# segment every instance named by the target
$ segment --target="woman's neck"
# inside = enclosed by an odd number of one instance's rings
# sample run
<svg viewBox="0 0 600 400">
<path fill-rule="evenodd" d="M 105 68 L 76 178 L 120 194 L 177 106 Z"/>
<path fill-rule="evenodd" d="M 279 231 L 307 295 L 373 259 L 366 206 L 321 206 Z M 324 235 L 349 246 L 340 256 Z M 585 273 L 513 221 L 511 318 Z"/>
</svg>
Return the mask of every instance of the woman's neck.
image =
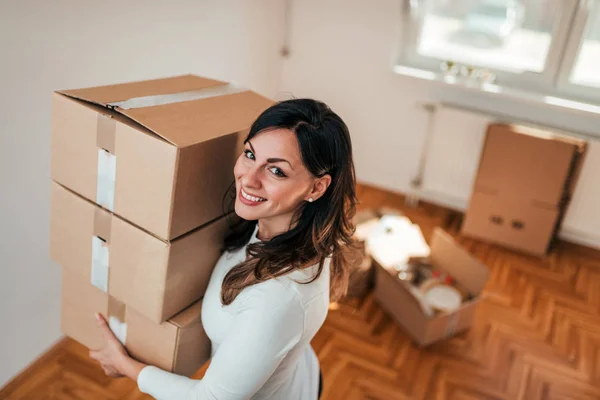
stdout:
<svg viewBox="0 0 600 400">
<path fill-rule="evenodd" d="M 293 214 L 288 214 L 284 215 L 279 215 L 274 217 L 264 218 L 258 220 L 258 227 L 257 238 L 262 241 L 266 241 L 293 228 L 291 221 Z"/>
</svg>

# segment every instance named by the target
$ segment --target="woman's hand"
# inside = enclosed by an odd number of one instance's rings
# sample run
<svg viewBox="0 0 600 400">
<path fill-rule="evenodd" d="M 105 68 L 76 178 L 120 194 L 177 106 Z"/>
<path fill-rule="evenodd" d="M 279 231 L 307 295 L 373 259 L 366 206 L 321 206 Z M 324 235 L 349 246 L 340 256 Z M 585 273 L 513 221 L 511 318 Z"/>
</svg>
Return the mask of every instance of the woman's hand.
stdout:
<svg viewBox="0 0 600 400">
<path fill-rule="evenodd" d="M 127 363 L 131 359 L 123 345 L 118 340 L 108 326 L 106 321 L 103 316 L 97 313 L 96 316 L 97 323 L 100 330 L 105 341 L 104 348 L 97 350 L 90 350 L 90 357 L 98 361 L 102 367 L 107 376 L 112 377 L 121 377 L 125 375 L 125 371 L 124 370 Z"/>
</svg>

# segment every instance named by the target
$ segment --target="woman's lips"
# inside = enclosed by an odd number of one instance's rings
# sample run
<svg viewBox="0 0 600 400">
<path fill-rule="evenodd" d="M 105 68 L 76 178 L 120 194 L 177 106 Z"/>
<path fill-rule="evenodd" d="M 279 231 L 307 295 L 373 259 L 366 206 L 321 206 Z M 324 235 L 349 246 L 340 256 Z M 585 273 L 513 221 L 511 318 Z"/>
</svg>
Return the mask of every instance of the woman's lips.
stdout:
<svg viewBox="0 0 600 400">
<path fill-rule="evenodd" d="M 246 205 L 251 206 L 255 206 L 260 204 L 264 202 L 266 200 L 258 201 L 254 201 L 245 197 L 244 196 L 242 193 L 243 189 L 241 187 L 238 196 L 241 202 Z M 247 194 L 245 191 L 243 192 Z M 256 196 L 251 196 L 254 197 Z"/>
</svg>

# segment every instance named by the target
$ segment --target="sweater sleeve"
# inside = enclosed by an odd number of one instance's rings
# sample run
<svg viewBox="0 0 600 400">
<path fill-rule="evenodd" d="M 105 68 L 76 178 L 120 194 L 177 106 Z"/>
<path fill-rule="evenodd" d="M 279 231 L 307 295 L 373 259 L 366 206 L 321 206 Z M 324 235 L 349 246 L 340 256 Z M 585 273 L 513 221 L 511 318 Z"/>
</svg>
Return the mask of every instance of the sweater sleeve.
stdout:
<svg viewBox="0 0 600 400">
<path fill-rule="evenodd" d="M 270 377 L 286 354 L 300 341 L 304 327 L 304 310 L 298 298 L 290 295 L 284 288 L 280 286 L 269 294 L 260 289 L 247 297 L 235 317 L 232 328 L 218 348 L 202 380 L 195 380 L 164 371 L 154 366 L 145 367 L 138 376 L 139 389 L 159 400 L 174 399 L 205 400 L 230 400 L 249 399 L 259 390 Z"/>
</svg>

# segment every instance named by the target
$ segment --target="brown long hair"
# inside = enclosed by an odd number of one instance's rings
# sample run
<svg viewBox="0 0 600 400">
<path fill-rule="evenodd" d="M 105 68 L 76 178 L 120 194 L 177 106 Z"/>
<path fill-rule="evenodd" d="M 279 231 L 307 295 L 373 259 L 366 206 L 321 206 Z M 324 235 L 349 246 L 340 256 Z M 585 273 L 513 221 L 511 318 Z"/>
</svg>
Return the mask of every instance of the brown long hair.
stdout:
<svg viewBox="0 0 600 400">
<path fill-rule="evenodd" d="M 331 182 L 323 196 L 311 203 L 304 202 L 295 213 L 292 219 L 293 228 L 266 241 L 248 244 L 255 229 L 257 222 L 237 219 L 225 241 L 224 251 L 234 251 L 246 245 L 247 259 L 234 267 L 227 273 L 222 284 L 221 299 L 224 305 L 231 304 L 244 288 L 318 263 L 317 274 L 307 284 L 317 279 L 321 274 L 327 257 L 331 257 L 330 268 L 330 299 L 335 300 L 346 294 L 348 282 L 348 273 L 345 260 L 346 254 L 345 248 L 352 243 L 352 237 L 355 228 L 352 222 L 356 205 L 355 175 L 349 131 L 343 120 L 324 103 L 310 99 L 295 99 L 277 103 L 263 112 L 253 124 L 245 142 L 262 132 L 273 129 L 284 128 L 294 132 L 298 141 L 303 163 L 313 176 L 321 177 L 328 173 L 331 177 Z M 225 210 L 232 210 L 236 195 L 234 181 L 224 197 Z"/>
</svg>

